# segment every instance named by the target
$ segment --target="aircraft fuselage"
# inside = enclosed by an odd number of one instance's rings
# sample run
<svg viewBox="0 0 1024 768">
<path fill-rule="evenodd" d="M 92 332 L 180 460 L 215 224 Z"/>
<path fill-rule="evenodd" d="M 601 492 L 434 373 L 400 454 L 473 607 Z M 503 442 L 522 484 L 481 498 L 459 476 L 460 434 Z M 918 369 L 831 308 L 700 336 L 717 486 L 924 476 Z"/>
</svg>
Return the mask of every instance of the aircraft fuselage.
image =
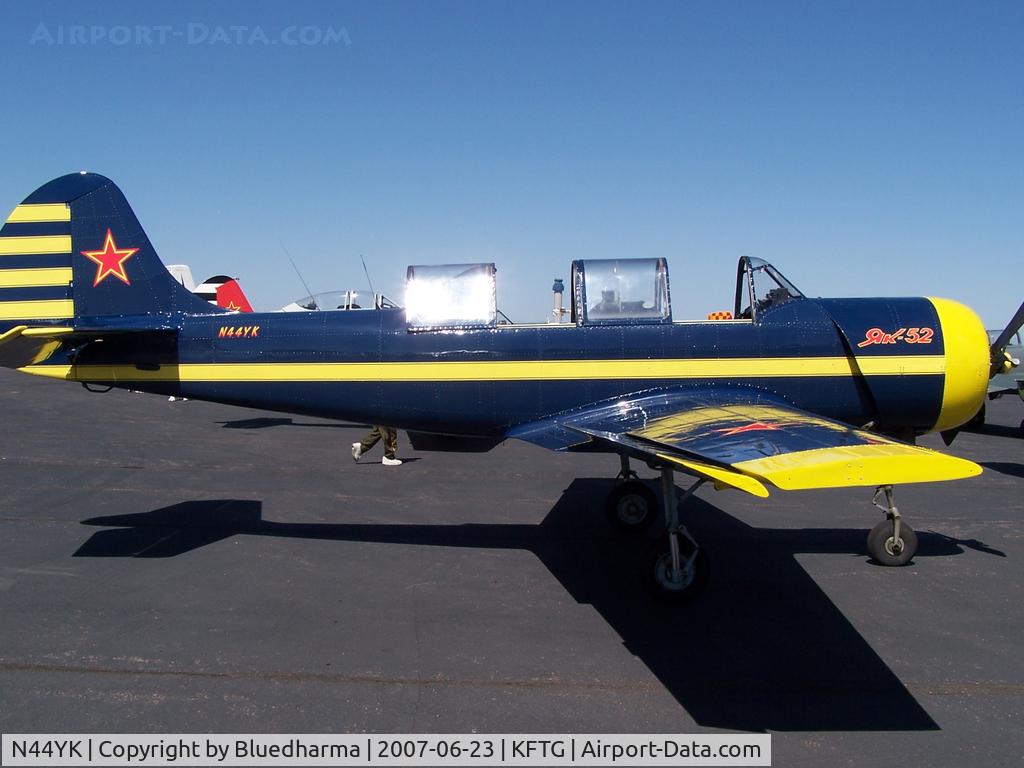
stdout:
<svg viewBox="0 0 1024 768">
<path fill-rule="evenodd" d="M 168 317 L 169 330 L 119 336 L 87 345 L 65 360 L 60 354 L 27 372 L 259 408 L 370 423 L 383 423 L 418 431 L 498 437 L 514 426 L 596 402 L 639 392 L 726 386 L 773 394 L 802 409 L 849 423 L 922 432 L 943 427 L 951 408 L 970 408 L 969 401 L 984 383 L 960 382 L 963 394 L 951 393 L 951 377 L 983 376 L 965 368 L 985 369 L 985 349 L 955 352 L 948 340 L 963 322 L 938 300 L 908 299 L 797 299 L 769 309 L 755 321 L 737 320 L 588 326 L 511 325 L 469 330 L 409 331 L 402 311 L 222 314 Z"/>
</svg>

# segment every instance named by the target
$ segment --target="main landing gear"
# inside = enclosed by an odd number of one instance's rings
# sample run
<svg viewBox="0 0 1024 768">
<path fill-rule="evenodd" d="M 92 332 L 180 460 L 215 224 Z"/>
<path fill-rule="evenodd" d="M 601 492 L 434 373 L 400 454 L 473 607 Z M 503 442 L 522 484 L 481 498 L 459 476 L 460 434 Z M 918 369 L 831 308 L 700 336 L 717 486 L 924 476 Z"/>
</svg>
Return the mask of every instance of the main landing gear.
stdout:
<svg viewBox="0 0 1024 768">
<path fill-rule="evenodd" d="M 706 481 L 698 478 L 677 501 L 673 468 L 660 467 L 662 512 L 664 516 L 667 547 L 659 546 L 645 570 L 645 580 L 659 598 L 679 602 L 692 598 L 705 584 L 708 574 L 707 555 L 680 520 L 679 510 Z M 904 566 L 911 560 L 916 552 L 918 544 L 915 532 L 902 518 L 896 505 L 892 486 L 879 486 L 871 502 L 884 513 L 886 518 L 873 528 L 867 538 L 868 552 L 875 561 L 886 566 Z M 657 500 L 654 494 L 629 466 L 628 457 L 621 456 L 621 468 L 617 478 L 619 482 L 607 496 L 606 512 L 612 525 L 620 531 L 635 533 L 642 531 L 652 523 L 657 510 Z M 878 502 L 883 494 L 885 502 Z"/>
<path fill-rule="evenodd" d="M 875 492 L 871 502 L 885 514 L 886 519 L 880 522 L 872 529 L 867 538 L 868 552 L 875 561 L 886 566 L 903 566 L 909 562 L 917 551 L 917 537 L 911 526 L 904 522 L 895 504 L 892 486 L 880 486 Z M 885 493 L 885 505 L 878 502 L 879 495 Z"/>
<path fill-rule="evenodd" d="M 677 502 L 673 469 L 661 468 L 661 507 L 666 525 L 667 547 L 659 545 L 645 570 L 645 580 L 657 597 L 676 602 L 688 600 L 700 590 L 707 578 L 707 561 L 704 552 L 679 520 L 679 509 L 705 481 L 701 479 L 696 481 Z M 620 456 L 621 468 L 617 478 L 619 482 L 608 495 L 606 502 L 606 512 L 610 522 L 617 530 L 629 533 L 638 533 L 646 529 L 657 515 L 658 501 L 651 489 L 630 469 L 628 457 Z"/>
<path fill-rule="evenodd" d="M 682 602 L 690 599 L 699 592 L 706 582 L 708 573 L 707 559 L 704 551 L 679 520 L 679 508 L 704 484 L 705 479 L 698 479 L 687 489 L 677 503 L 673 469 L 662 467 L 661 472 L 662 502 L 668 540 L 668 549 L 657 548 L 647 571 L 647 581 L 657 597 L 674 602 Z"/>
<path fill-rule="evenodd" d="M 616 478 L 619 482 L 606 497 L 605 511 L 611 525 L 619 531 L 627 533 L 640 533 L 652 523 L 657 511 L 657 501 L 655 495 L 645 483 L 639 480 L 637 473 L 630 468 L 628 456 L 620 455 L 621 469 Z"/>
</svg>

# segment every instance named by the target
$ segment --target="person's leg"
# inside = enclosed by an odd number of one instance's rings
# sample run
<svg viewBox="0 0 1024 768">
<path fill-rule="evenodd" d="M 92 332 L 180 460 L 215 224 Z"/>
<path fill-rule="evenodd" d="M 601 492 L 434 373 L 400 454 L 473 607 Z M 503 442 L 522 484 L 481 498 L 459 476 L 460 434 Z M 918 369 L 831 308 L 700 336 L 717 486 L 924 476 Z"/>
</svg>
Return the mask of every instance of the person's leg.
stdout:
<svg viewBox="0 0 1024 768">
<path fill-rule="evenodd" d="M 359 442 L 352 444 L 352 457 L 357 462 L 364 452 L 369 450 L 380 440 L 381 436 L 379 427 L 376 426 Z"/>
<path fill-rule="evenodd" d="M 379 442 L 383 436 L 381 427 L 375 425 L 371 431 L 362 439 L 360 444 L 361 448 L 361 452 L 365 452 L 369 450 Z"/>
<path fill-rule="evenodd" d="M 384 440 L 385 450 L 385 457 L 392 459 L 396 458 L 397 444 L 397 430 L 389 427 L 380 427 L 381 433 Z"/>
</svg>

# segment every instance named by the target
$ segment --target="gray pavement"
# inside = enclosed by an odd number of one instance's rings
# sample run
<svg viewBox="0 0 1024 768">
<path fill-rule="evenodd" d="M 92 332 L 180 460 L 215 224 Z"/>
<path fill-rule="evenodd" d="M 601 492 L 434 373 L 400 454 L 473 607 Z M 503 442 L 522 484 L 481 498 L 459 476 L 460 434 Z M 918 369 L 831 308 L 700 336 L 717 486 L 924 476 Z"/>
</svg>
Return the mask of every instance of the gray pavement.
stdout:
<svg viewBox="0 0 1024 768">
<path fill-rule="evenodd" d="M 654 531 L 632 541 L 618 538 L 603 518 L 602 503 L 618 464 L 612 456 L 559 455 L 511 441 L 486 454 L 415 453 L 401 434 L 402 468 L 382 467 L 379 447 L 356 465 L 347 452 L 363 427 L 120 391 L 101 394 L 0 369 L 0 732 L 691 732 L 743 730 L 773 732 L 774 765 L 1019 765 L 1024 755 L 1024 442 L 1017 431 L 1024 404 L 1008 398 L 990 404 L 986 433 L 961 435 L 951 451 L 986 465 L 985 474 L 969 481 L 898 488 L 896 501 L 919 535 L 920 554 L 903 570 L 873 566 L 865 555 L 865 533 L 879 518 L 866 491 L 779 493 L 761 501 L 733 491 L 704 493 L 691 510 L 690 525 L 710 553 L 713 580 L 694 605 L 674 607 L 654 603 L 639 585 L 639 569 L 656 540 Z"/>
</svg>

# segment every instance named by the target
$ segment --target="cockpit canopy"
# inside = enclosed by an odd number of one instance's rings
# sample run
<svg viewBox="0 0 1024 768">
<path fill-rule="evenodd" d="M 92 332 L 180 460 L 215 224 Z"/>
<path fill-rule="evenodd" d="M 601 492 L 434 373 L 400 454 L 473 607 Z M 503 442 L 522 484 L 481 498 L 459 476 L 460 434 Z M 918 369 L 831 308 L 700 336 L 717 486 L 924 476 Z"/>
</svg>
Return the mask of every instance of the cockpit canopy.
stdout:
<svg viewBox="0 0 1024 768">
<path fill-rule="evenodd" d="M 493 263 L 410 266 L 407 271 L 405 302 L 407 322 L 410 330 L 422 330 L 487 327 L 496 325 L 497 317 L 495 267 Z"/>
<path fill-rule="evenodd" d="M 663 257 L 642 259 L 599 259 L 574 261 L 572 265 L 574 301 L 573 318 L 575 322 L 589 325 L 600 324 L 670 323 L 672 319 L 670 303 L 667 262 Z"/>
<path fill-rule="evenodd" d="M 673 322 L 667 263 L 665 258 L 593 259 L 572 261 L 572 324 L 579 326 L 664 324 Z M 488 328 L 497 326 L 502 313 L 498 311 L 496 299 L 496 269 L 493 263 L 409 266 L 407 273 L 405 303 L 409 331 Z M 739 260 L 735 298 L 735 313 L 717 312 L 707 319 L 716 321 L 741 320 L 757 321 L 759 315 L 783 303 L 803 298 L 803 294 L 769 263 L 759 259 L 743 256 Z M 553 290 L 557 296 L 556 313 L 560 313 L 561 284 L 558 280 Z"/>
</svg>

